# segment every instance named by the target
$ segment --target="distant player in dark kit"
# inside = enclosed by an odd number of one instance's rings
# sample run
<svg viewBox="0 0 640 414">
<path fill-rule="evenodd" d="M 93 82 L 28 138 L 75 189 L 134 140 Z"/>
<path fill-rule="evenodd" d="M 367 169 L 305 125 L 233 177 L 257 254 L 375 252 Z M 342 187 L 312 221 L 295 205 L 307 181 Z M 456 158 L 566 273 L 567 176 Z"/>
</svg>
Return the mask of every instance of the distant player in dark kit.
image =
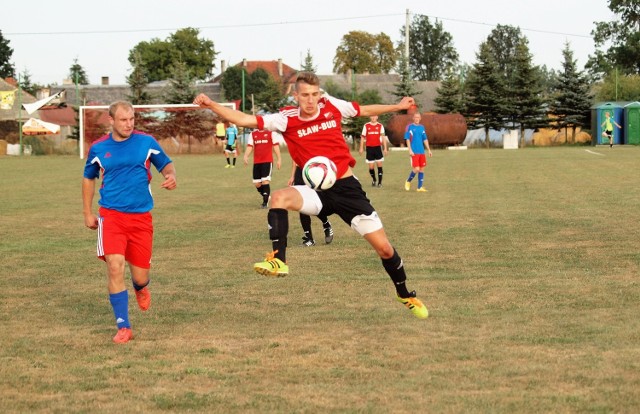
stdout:
<svg viewBox="0 0 640 414">
<path fill-rule="evenodd" d="M 116 343 L 125 343 L 133 338 L 128 310 L 128 291 L 125 284 L 125 267 L 128 262 L 137 301 L 141 310 L 145 311 L 150 307 L 151 296 L 148 286 L 152 251 L 153 225 L 150 210 L 154 207 L 151 192 L 151 164 L 165 177 L 160 187 L 171 191 L 177 187 L 175 169 L 171 160 L 152 136 L 134 130 L 134 110 L 130 102 L 118 101 L 109 106 L 109 116 L 112 132 L 94 142 L 90 148 L 85 166 L 82 187 L 83 210 L 85 226 L 98 231 L 97 254 L 107 265 L 109 297 L 116 321 L 118 332 L 112 340 Z M 99 215 L 94 215 L 92 207 L 96 181 L 102 174 L 102 184 L 100 188 Z"/>
<path fill-rule="evenodd" d="M 381 123 L 378 123 L 378 116 L 371 116 L 370 121 L 363 126 L 361 137 L 359 153 L 362 154 L 366 143 L 366 161 L 368 165 L 370 174 L 372 178 L 372 186 L 382 187 L 383 169 L 382 165 L 384 160 L 384 156 L 388 154 L 388 147 L 384 127 Z M 377 167 L 377 185 L 376 182 L 376 175 L 374 169 L 374 163 Z"/>
<path fill-rule="evenodd" d="M 294 163 L 302 167 L 313 156 L 324 156 L 336 163 L 338 180 L 330 189 L 318 192 L 307 186 L 295 185 L 272 192 L 271 205 L 267 218 L 273 252 L 262 261 L 254 264 L 254 270 L 261 274 L 269 276 L 286 276 L 290 270 L 286 262 L 287 237 L 289 228 L 288 211 L 297 211 L 308 215 L 337 214 L 370 244 L 382 260 L 382 264 L 395 286 L 397 300 L 407 307 L 417 317 L 423 319 L 428 317 L 427 308 L 406 285 L 406 274 L 402 260 L 388 239 L 379 216 L 367 198 L 358 180 L 354 177 L 352 168 L 356 163 L 345 141 L 341 127 L 342 119 L 358 116 L 372 116 L 394 111 L 406 110 L 415 103 L 413 98 L 405 97 L 396 105 L 371 105 L 361 106 L 356 102 L 349 102 L 321 94 L 319 77 L 313 73 L 301 72 L 297 77 L 293 94 L 298 106 L 288 106 L 273 114 L 255 116 L 225 107 L 202 93 L 195 98 L 194 104 L 210 109 L 224 118 L 240 126 L 278 131 L 282 133 Z M 327 258 L 327 267 L 332 259 Z"/>
<path fill-rule="evenodd" d="M 250 135 L 247 142 L 247 147 L 244 156 L 244 163 L 248 166 L 249 156 L 253 151 L 254 155 L 253 176 L 253 182 L 258 192 L 263 198 L 262 208 L 267 208 L 267 204 L 270 196 L 270 186 L 273 163 L 273 153 L 275 153 L 277 158 L 276 166 L 278 170 L 281 168 L 281 155 L 279 145 L 273 138 L 273 131 L 258 130 L 254 130 Z"/>
</svg>

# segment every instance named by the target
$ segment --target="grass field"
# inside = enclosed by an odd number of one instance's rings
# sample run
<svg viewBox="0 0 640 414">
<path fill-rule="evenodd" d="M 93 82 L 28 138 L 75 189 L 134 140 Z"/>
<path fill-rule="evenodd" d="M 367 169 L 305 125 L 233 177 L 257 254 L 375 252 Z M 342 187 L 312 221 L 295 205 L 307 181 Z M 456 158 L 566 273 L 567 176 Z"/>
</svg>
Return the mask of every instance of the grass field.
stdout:
<svg viewBox="0 0 640 414">
<path fill-rule="evenodd" d="M 224 156 L 175 156 L 179 188 L 172 192 L 161 190 L 158 174 L 152 183 L 156 204 L 151 310 L 141 314 L 131 296 L 130 316 L 136 339 L 121 347 L 110 343 L 116 329 L 107 295 L 105 265 L 94 257 L 96 233 L 83 227 L 80 189 L 83 161 L 73 157 L 0 157 L 0 374 L 0 413 L 224 412 L 263 413 L 388 413 L 392 412 L 475 413 L 554 412 L 627 413 L 640 412 L 640 147 L 566 147 L 547 149 L 435 151 L 426 172 L 428 193 L 405 192 L 402 185 L 409 171 L 407 152 L 391 152 L 385 163 L 384 188 L 370 188 L 366 165 L 359 154 L 356 170 L 407 268 L 409 289 L 416 289 L 431 311 L 429 319 L 420 321 L 394 299 L 394 289 L 372 249 L 346 225 L 334 216 L 335 242 L 300 248 L 301 229 L 296 214 L 290 214 L 289 277 L 272 279 L 255 274 L 250 267 L 270 250 L 264 210 L 250 180 L 250 167 L 224 168 Z M 275 172 L 274 187 L 284 186 L 291 168 L 287 154 L 284 168 Z M 314 231 L 321 236 L 320 222 L 313 220 Z"/>
</svg>

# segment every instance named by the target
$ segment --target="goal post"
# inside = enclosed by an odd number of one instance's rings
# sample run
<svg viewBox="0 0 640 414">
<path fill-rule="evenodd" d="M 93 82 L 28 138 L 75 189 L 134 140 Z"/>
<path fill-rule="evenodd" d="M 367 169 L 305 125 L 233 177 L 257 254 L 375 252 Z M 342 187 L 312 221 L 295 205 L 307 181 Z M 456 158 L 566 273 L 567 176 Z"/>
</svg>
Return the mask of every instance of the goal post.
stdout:
<svg viewBox="0 0 640 414">
<path fill-rule="evenodd" d="M 155 104 L 153 105 L 133 105 L 135 116 L 135 129 L 153 135 L 168 153 L 206 153 L 212 151 L 215 141 L 215 125 L 220 118 L 212 111 L 193 104 Z M 109 105 L 98 105 L 96 106 L 80 106 L 78 115 L 79 137 L 79 155 L 82 160 L 85 156 L 91 144 L 96 140 L 110 132 L 110 125 L 108 111 Z M 237 109 L 234 102 L 220 104 L 233 109 Z"/>
</svg>

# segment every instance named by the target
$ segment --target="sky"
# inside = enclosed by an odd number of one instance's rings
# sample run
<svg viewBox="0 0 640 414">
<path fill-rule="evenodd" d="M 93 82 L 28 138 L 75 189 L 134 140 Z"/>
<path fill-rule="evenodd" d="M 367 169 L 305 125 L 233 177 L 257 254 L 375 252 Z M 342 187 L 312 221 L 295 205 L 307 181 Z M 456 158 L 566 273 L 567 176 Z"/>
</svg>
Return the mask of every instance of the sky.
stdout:
<svg viewBox="0 0 640 414">
<path fill-rule="evenodd" d="M 435 1 L 431 0 L 327 0 L 309 1 L 275 0 L 264 1 L 252 0 L 221 1 L 211 0 L 113 0 L 102 2 L 71 0 L 33 0 L 26 4 L 18 1 L 3 2 L 0 29 L 13 51 L 13 64 L 18 74 L 28 70 L 33 84 L 62 84 L 75 60 L 84 68 L 91 84 L 100 84 L 102 77 L 109 77 L 110 85 L 126 84 L 126 76 L 130 73 L 129 52 L 139 42 L 166 38 L 181 28 L 190 27 L 200 29 L 200 37 L 213 41 L 217 54 L 213 74 L 220 74 L 221 59 L 232 65 L 246 60 L 279 60 L 298 69 L 309 51 L 319 75 L 331 74 L 335 52 L 345 34 L 355 30 L 376 34 L 385 32 L 396 44 L 400 39 L 408 15 L 424 15 L 442 22 L 444 30 L 450 33 L 461 61 L 473 65 L 480 44 L 497 24 L 519 27 L 528 39 L 534 65 L 545 65 L 550 69 L 561 69 L 563 45 L 568 42 L 580 69 L 595 50 L 590 34 L 597 21 L 609 21 L 615 18 L 604 0 L 486 0 L 479 2 L 468 0 Z"/>
</svg>

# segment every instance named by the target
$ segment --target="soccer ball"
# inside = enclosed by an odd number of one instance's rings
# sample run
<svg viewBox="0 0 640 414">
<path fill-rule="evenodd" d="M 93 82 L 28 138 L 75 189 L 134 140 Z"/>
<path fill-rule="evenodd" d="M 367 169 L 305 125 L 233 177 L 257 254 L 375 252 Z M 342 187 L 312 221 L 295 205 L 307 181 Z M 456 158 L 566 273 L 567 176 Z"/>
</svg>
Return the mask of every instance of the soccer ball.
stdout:
<svg viewBox="0 0 640 414">
<path fill-rule="evenodd" d="M 308 160 L 305 164 L 302 170 L 303 179 L 306 185 L 315 190 L 318 191 L 326 190 L 330 188 L 334 185 L 337 178 L 337 168 L 333 161 L 323 156 L 317 156 Z"/>
</svg>

